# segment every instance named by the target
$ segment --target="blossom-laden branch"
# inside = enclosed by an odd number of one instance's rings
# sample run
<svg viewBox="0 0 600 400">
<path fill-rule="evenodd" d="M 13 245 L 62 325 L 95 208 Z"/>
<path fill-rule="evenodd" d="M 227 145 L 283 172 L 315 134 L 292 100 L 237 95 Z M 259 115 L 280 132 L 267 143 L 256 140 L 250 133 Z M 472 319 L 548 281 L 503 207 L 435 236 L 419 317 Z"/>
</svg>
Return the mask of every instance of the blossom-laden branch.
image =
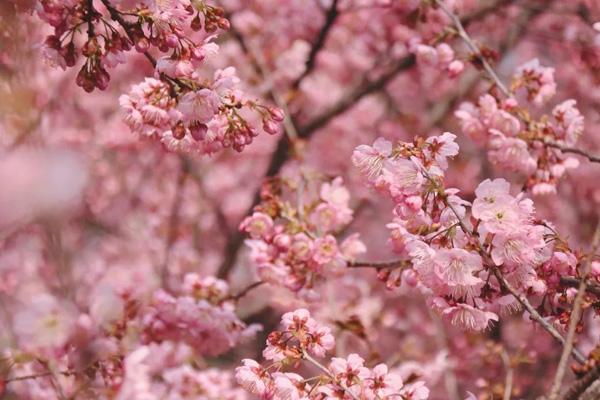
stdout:
<svg viewBox="0 0 600 400">
<path fill-rule="evenodd" d="M 405 384 L 399 376 L 384 364 L 380 364 L 371 369 L 366 367 L 362 358 L 357 354 L 351 354 L 346 358 L 333 357 L 327 367 L 315 357 L 323 357 L 334 348 L 335 340 L 329 328 L 317 322 L 305 308 L 283 314 L 281 322 L 282 330 L 274 331 L 269 334 L 266 347 L 263 352 L 263 357 L 272 363 L 265 367 L 253 359 L 243 359 L 243 365 L 236 369 L 236 377 L 239 384 L 249 392 L 262 398 L 303 398 L 311 400 L 346 398 L 357 400 L 362 399 L 371 399 L 390 400 L 400 399 L 426 400 L 430 392 L 421 381 Z M 301 360 L 317 368 L 321 374 L 307 379 L 294 372 L 281 372 L 287 367 L 298 368 Z"/>
<path fill-rule="evenodd" d="M 564 145 L 547 139 L 540 140 L 544 143 L 544 145 L 558 149 L 564 153 L 570 153 L 577 154 L 586 158 L 591 162 L 600 163 L 600 156 L 591 154 L 581 149 Z"/>
<path fill-rule="evenodd" d="M 204 64 L 206 58 L 218 52 L 218 45 L 212 42 L 213 36 L 207 36 L 200 42 L 187 33 L 188 29 L 213 34 L 219 29 L 226 30 L 230 27 L 222 8 L 211 6 L 202 1 L 179 1 L 132 5 L 131 9 L 123 11 L 108 0 L 100 0 L 105 10 L 97 11 L 92 0 L 64 2 L 60 7 L 49 0 L 44 0 L 38 16 L 54 27 L 54 34 L 47 38 L 44 51 L 51 63 L 64 69 L 74 67 L 80 53 L 86 61 L 78 73 L 76 83 L 88 92 L 107 89 L 110 79 L 110 70 L 126 62 L 127 54 L 133 49 L 145 56 L 154 70 L 154 77 L 148 77 L 141 83 L 134 86 L 129 94 L 121 96 L 120 103 L 125 112 L 125 121 L 134 133 L 158 140 L 171 151 L 182 152 L 213 153 L 228 147 L 241 152 L 260 132 L 243 116 L 249 111 L 262 119 L 262 130 L 270 134 L 277 134 L 284 114 L 280 109 L 263 105 L 259 101 L 248 98 L 239 88 L 239 81 L 232 67 L 216 71 L 211 78 L 203 77 L 199 70 Z M 79 27 L 84 24 L 88 25 L 86 43 L 78 49 L 77 39 Z M 150 49 L 166 54 L 158 58 L 151 54 Z"/>
<path fill-rule="evenodd" d="M 510 292 L 528 312 L 532 318 L 537 322 L 554 338 L 563 345 L 563 348 L 566 348 L 566 340 L 558 331 L 555 327 L 539 314 L 539 313 L 528 300 L 528 299 L 511 286 L 509 282 L 503 277 L 498 269 L 494 269 L 494 274 L 508 292 Z M 587 358 L 575 348 L 568 350 L 579 363 L 584 363 Z"/>
<path fill-rule="evenodd" d="M 590 255 L 585 262 L 581 274 L 581 279 L 573 305 L 568 327 L 566 342 L 563 349 L 549 396 L 549 400 L 554 400 L 558 398 L 563 379 L 566 372 L 569 356 L 571 351 L 574 347 L 575 334 L 583 312 L 583 300 L 586 295 L 587 281 L 590 274 L 593 258 L 600 245 L 600 219 L 595 228 L 591 246 Z"/>
<path fill-rule="evenodd" d="M 552 193 L 556 191 L 556 182 L 566 170 L 578 166 L 578 160 L 563 157 L 561 153 L 571 153 L 580 155 L 592 162 L 600 162 L 600 157 L 591 154 L 586 151 L 572 146 L 583 131 L 583 118 L 575 107 L 575 100 L 570 100 L 561 104 L 554 109 L 553 115 L 556 120 L 556 124 L 532 121 L 526 111 L 519 111 L 514 95 L 514 90 L 523 87 L 527 89 L 529 98 L 537 104 L 542 104 L 555 94 L 555 85 L 553 77 L 553 69 L 541 67 L 536 59 L 520 68 L 510 89 L 503 83 L 478 46 L 468 34 L 460 20 L 442 0 L 435 0 L 435 4 L 453 21 L 457 33 L 474 55 L 477 63 L 481 65 L 495 85 L 507 99 L 501 105 L 498 118 L 494 118 L 496 102 L 491 95 L 484 100 L 480 99 L 479 116 L 483 117 L 481 121 L 473 125 L 473 107 L 468 105 L 455 113 L 461 120 L 465 132 L 479 142 L 486 140 L 492 160 L 504 167 L 528 174 L 526 185 L 536 194 Z M 511 111 L 527 125 L 526 132 L 520 132 L 520 120 L 512 116 Z M 536 147 L 536 143 L 543 144 L 545 151 L 540 152 Z M 556 149 L 561 151 L 550 151 Z"/>
<path fill-rule="evenodd" d="M 457 190 L 444 188 L 444 172 L 448 167 L 447 159 L 458 154 L 458 146 L 454 141 L 455 136 L 447 132 L 442 135 L 423 139 L 417 137 L 412 143 L 402 142 L 394 144 L 379 137 L 372 146 L 358 146 L 353 156 L 353 161 L 370 183 L 396 203 L 394 222 L 387 225 L 391 230 L 391 241 L 396 251 L 410 260 L 412 267 L 409 271 L 415 274 L 418 281 L 433 292 L 432 302 L 443 314 L 451 316 L 452 322 L 467 328 L 478 330 L 485 329 L 491 321 L 498 320 L 498 316 L 489 309 L 514 309 L 523 306 L 538 323 L 565 347 L 567 342 L 553 325 L 547 321 L 520 291 L 530 291 L 542 295 L 550 288 L 559 291 L 557 271 L 565 270 L 575 272 L 576 259 L 562 240 L 544 224 L 534 222 L 532 201 L 521 196 L 515 197 L 509 194 L 509 183 L 502 179 L 484 180 L 475 191 L 476 199 L 471 205 L 457 195 Z M 580 363 L 586 358 L 573 348 L 569 350 Z M 560 243 L 561 248 L 555 248 L 550 236 Z M 553 257 L 539 258 L 545 250 Z M 468 220 L 467 206 L 471 206 Z M 496 277 L 497 285 L 493 283 L 492 277 Z"/>
<path fill-rule="evenodd" d="M 441 0 L 435 0 L 435 4 L 443 10 L 445 14 L 449 17 L 455 26 L 459 36 L 467 45 L 476 57 L 477 61 L 482 65 L 485 70 L 492 79 L 497 87 L 501 90 L 504 95 L 508 97 L 510 93 L 508 89 L 500 79 L 481 52 L 480 48 L 473 41 L 466 31 L 459 17 L 450 11 L 446 4 Z"/>
</svg>

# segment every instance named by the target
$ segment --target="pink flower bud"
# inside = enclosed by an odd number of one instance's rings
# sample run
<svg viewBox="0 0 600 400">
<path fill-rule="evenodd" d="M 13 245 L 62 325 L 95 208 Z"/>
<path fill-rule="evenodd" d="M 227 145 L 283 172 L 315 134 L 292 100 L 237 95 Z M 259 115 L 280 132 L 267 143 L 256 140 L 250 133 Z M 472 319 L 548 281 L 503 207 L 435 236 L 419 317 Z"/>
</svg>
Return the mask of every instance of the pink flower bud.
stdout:
<svg viewBox="0 0 600 400">
<path fill-rule="evenodd" d="M 142 37 L 136 42 L 135 47 L 138 52 L 142 53 L 148 50 L 150 46 L 150 42 L 144 37 Z"/>
<path fill-rule="evenodd" d="M 272 119 L 278 122 L 282 122 L 284 120 L 285 116 L 283 110 L 277 107 L 269 107 L 268 109 L 270 116 L 271 114 Z"/>
<path fill-rule="evenodd" d="M 272 135 L 278 134 L 279 130 L 279 126 L 272 120 L 266 120 L 264 121 L 263 122 L 263 130 L 268 133 Z"/>
<path fill-rule="evenodd" d="M 463 70 L 464 69 L 464 65 L 462 61 L 458 60 L 454 60 L 449 64 L 447 68 L 449 73 L 451 77 L 455 77 L 459 75 Z"/>
</svg>

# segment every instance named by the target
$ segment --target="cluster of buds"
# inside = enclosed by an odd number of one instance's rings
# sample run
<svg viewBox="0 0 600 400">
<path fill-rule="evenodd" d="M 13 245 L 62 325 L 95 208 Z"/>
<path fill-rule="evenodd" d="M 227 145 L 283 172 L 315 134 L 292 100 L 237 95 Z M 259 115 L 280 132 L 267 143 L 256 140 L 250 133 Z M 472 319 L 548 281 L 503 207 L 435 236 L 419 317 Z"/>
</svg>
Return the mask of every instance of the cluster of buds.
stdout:
<svg viewBox="0 0 600 400">
<path fill-rule="evenodd" d="M 417 44 L 414 48 L 414 52 L 416 53 L 417 59 L 420 63 L 446 72 L 452 77 L 456 77 L 464 70 L 464 63 L 461 61 L 455 58 L 455 52 L 447 43 L 440 43 L 434 47 L 423 44 Z"/>
<path fill-rule="evenodd" d="M 212 33 L 219 29 L 229 29 L 229 22 L 224 17 L 223 9 L 209 5 L 202 1 L 177 0 L 168 2 L 159 2 L 149 5 L 145 2 L 135 3 L 129 10 L 122 10 L 107 0 L 102 2 L 102 8 L 96 9 L 93 2 L 80 0 L 57 2 L 53 0 L 39 0 L 38 9 L 39 16 L 54 27 L 54 33 L 46 39 L 44 53 L 50 64 L 64 68 L 76 66 L 78 57 L 83 56 L 85 61 L 77 76 L 76 83 L 88 92 L 107 89 L 110 79 L 109 70 L 126 61 L 125 53 L 134 48 L 147 56 L 155 64 L 155 77 L 134 86 L 129 94 L 122 96 L 120 102 L 126 113 L 125 120 L 132 130 L 140 135 L 154 137 L 163 143 L 169 150 L 188 152 L 212 153 L 224 148 L 232 148 L 239 152 L 252 142 L 259 133 L 247 120 L 244 114 L 255 113 L 262 121 L 262 129 L 269 134 L 278 134 L 284 115 L 279 108 L 265 106 L 254 100 L 246 99 L 238 87 L 239 81 L 232 67 L 218 70 L 211 79 L 203 78 L 197 71 L 205 59 L 218 51 L 218 46 L 211 41 L 214 36 L 194 39 L 190 31 L 199 31 L 203 28 L 206 33 Z M 155 61 L 148 51 L 153 49 L 167 54 Z M 77 46 L 78 36 L 86 35 L 83 46 Z"/>
<path fill-rule="evenodd" d="M 143 339 L 145 343 L 172 341 L 185 343 L 200 353 L 214 356 L 229 350 L 240 343 L 243 339 L 253 336 L 259 328 L 255 325 L 248 326 L 235 315 L 235 308 L 230 296 L 227 284 L 223 281 L 210 277 L 203 279 L 194 274 L 189 274 L 184 278 L 183 295 L 175 297 L 162 290 L 157 291 L 151 304 L 142 317 Z"/>
<path fill-rule="evenodd" d="M 475 330 L 485 329 L 491 321 L 498 321 L 498 314 L 518 309 L 519 305 L 496 276 L 501 273 L 514 288 L 541 297 L 547 293 L 548 284 L 544 279 L 552 275 L 549 270 L 575 272 L 564 263 L 573 266 L 573 261 L 565 257 L 558 257 L 556 252 L 571 253 L 566 243 L 558 238 L 556 232 L 545 223 L 534 218 L 533 202 L 522 194 L 511 196 L 509 183 L 502 179 L 483 181 L 475 191 L 476 198 L 472 204 L 459 197 L 457 189 L 444 188 L 444 172 L 448 165 L 446 158 L 458 154 L 458 147 L 454 142 L 455 135 L 446 133 L 438 137 L 417 138 L 411 143 L 399 143 L 395 145 L 383 139 L 378 139 L 373 146 L 359 146 L 355 151 L 353 159 L 371 185 L 391 198 L 395 204 L 393 222 L 388 225 L 391 230 L 391 243 L 395 251 L 403 257 L 396 268 L 403 269 L 401 273 L 408 283 L 418 287 L 431 296 L 432 305 L 456 325 Z M 396 284 L 400 284 L 399 274 L 392 274 Z"/>
<path fill-rule="evenodd" d="M 46 38 L 44 53 L 49 62 L 64 69 L 75 66 L 80 55 L 87 58 L 77 77 L 77 84 L 90 93 L 96 88 L 103 90 L 107 88 L 110 77 L 107 69 L 125 62 L 125 53 L 134 48 L 143 54 L 153 47 L 162 52 L 171 52 L 172 59 L 202 61 L 206 53 L 206 41 L 198 42 L 191 38 L 186 28 L 197 31 L 202 28 L 202 20 L 206 32 L 215 32 L 217 28 L 229 29 L 229 22 L 223 17 L 224 12 L 221 8 L 210 6 L 202 2 L 192 2 L 181 0 L 170 2 L 157 2 L 152 7 L 143 2 L 136 3 L 130 10 L 120 10 L 109 1 L 103 1 L 102 9 L 97 9 L 93 2 L 85 0 L 73 0 L 58 2 L 54 0 L 39 0 L 36 7 L 39 17 L 54 28 L 54 33 Z M 78 40 L 80 36 L 85 36 L 85 40 Z M 82 47 L 76 44 L 83 41 Z"/>
<path fill-rule="evenodd" d="M 501 102 L 488 93 L 480 97 L 478 104 L 464 103 L 454 114 L 459 118 L 463 131 L 477 143 L 487 148 L 490 160 L 501 167 L 522 173 L 526 176 L 525 186 L 535 194 L 556 193 L 556 184 L 568 169 L 576 168 L 579 164 L 577 158 L 564 156 L 560 146 L 573 146 L 582 134 L 584 127 L 584 118 L 576 107 L 576 100 L 568 100 L 554 107 L 551 116 L 543 116 L 537 120 L 531 117 L 526 110 L 518 106 L 517 100 L 512 97 Z M 553 82 L 549 82 L 552 73 L 550 68 L 541 68 L 535 60 L 520 68 L 514 79 L 514 88 L 526 87 L 534 102 L 543 97 L 544 101 L 554 93 Z M 539 79 L 532 78 L 539 75 Z"/>
<path fill-rule="evenodd" d="M 513 77 L 511 90 L 515 91 L 520 88 L 524 88 L 527 93 L 528 100 L 537 105 L 542 105 L 552 98 L 556 92 L 556 84 L 554 78 L 554 68 L 548 67 L 544 67 L 540 64 L 538 59 L 533 59 L 519 67 Z"/>
<path fill-rule="evenodd" d="M 278 108 L 261 105 L 256 101 L 246 100 L 237 87 L 239 80 L 235 74 L 235 69 L 231 67 L 215 72 L 212 83 L 202 85 L 190 79 L 186 85 L 177 86 L 174 94 L 172 84 L 153 78 L 146 78 L 144 82 L 133 86 L 129 94 L 121 96 L 120 103 L 125 113 L 124 119 L 132 131 L 143 137 L 149 137 L 161 141 L 168 150 L 209 154 L 225 148 L 232 148 L 237 151 L 242 151 L 259 134 L 242 115 L 242 110 L 249 110 L 258 113 L 262 119 L 264 130 L 270 134 L 277 134 L 279 127 L 278 123 L 283 120 L 283 112 Z"/>
<path fill-rule="evenodd" d="M 405 384 L 399 375 L 389 371 L 385 364 L 378 364 L 372 369 L 365 366 L 362 358 L 356 354 L 351 354 L 346 358 L 333 357 L 327 368 L 311 356 L 324 357 L 326 350 L 331 350 L 334 346 L 334 339 L 328 328 L 318 324 L 304 308 L 283 315 L 282 320 L 283 330 L 271 332 L 267 341 L 267 347 L 263 353 L 265 359 L 273 361 L 270 367 L 263 367 L 257 361 L 250 359 L 243 359 L 243 365 L 236 369 L 236 379 L 246 390 L 262 399 L 271 399 L 275 400 L 294 399 L 326 400 L 345 399 L 390 400 L 394 399 L 415 400 L 428 399 L 429 391 L 422 382 L 413 382 Z M 302 360 L 318 368 L 319 375 L 306 379 L 295 372 L 280 372 L 283 367 L 289 365 L 297 367 Z"/>
<path fill-rule="evenodd" d="M 351 235 L 339 244 L 334 235 L 350 223 L 354 212 L 349 207 L 350 196 L 340 177 L 332 181 L 322 183 L 317 190 L 310 190 L 303 183 L 303 178 L 298 182 L 280 180 L 267 183 L 261 192 L 262 202 L 255 208 L 255 212 L 241 223 L 240 229 L 248 233 L 251 238 L 245 242 L 251 249 L 251 258 L 257 267 L 260 277 L 267 282 L 284 286 L 294 291 L 309 294 L 317 279 L 340 270 L 347 266 L 347 262 L 366 250 L 357 235 Z M 285 188 L 291 189 L 288 194 Z"/>
</svg>

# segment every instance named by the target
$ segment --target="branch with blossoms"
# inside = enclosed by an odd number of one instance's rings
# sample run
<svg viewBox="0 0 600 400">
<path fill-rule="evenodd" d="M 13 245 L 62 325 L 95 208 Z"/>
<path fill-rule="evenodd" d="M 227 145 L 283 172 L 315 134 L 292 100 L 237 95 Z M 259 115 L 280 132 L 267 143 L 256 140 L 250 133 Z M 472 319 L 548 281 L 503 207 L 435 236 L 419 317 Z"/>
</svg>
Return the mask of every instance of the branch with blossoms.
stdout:
<svg viewBox="0 0 600 400">
<path fill-rule="evenodd" d="M 322 358 L 335 347 L 335 340 L 329 328 L 320 324 L 304 308 L 283 314 L 281 322 L 282 329 L 269 334 L 263 356 L 270 364 L 265 367 L 253 359 L 243 359 L 243 365 L 236 369 L 236 379 L 246 390 L 262 399 L 292 399 L 331 400 L 340 399 L 423 400 L 428 398 L 429 392 L 422 381 L 404 383 L 399 375 L 390 370 L 385 364 L 379 364 L 372 368 L 366 367 L 362 358 L 357 354 L 351 354 L 346 358 L 332 357 L 327 367 L 314 357 Z M 283 372 L 291 369 L 298 370 L 302 361 L 314 366 L 320 374 L 307 378 L 294 372 Z"/>
<path fill-rule="evenodd" d="M 126 54 L 134 48 L 148 59 L 154 70 L 155 77 L 147 77 L 144 82 L 134 86 L 129 94 L 121 96 L 120 103 L 125 112 L 124 120 L 135 134 L 160 141 L 169 151 L 213 153 L 225 148 L 241 151 L 258 136 L 258 130 L 249 122 L 248 115 L 253 114 L 262 120 L 262 130 L 275 135 L 284 116 L 279 108 L 266 106 L 255 100 L 249 99 L 239 88 L 240 81 L 232 67 L 216 71 L 211 79 L 197 72 L 205 60 L 218 52 L 218 46 L 212 42 L 217 29 L 229 29 L 229 21 L 225 19 L 223 9 L 209 5 L 203 1 L 158 3 L 152 6 L 141 3 L 123 11 L 108 0 L 100 1 L 106 11 L 94 8 L 94 1 L 74 0 L 61 3 L 51 0 L 43 0 L 39 16 L 54 28 L 54 34 L 47 38 L 44 52 L 51 63 L 64 69 L 75 66 L 81 55 L 85 61 L 77 76 L 76 83 L 89 93 L 96 89 L 105 90 L 111 78 L 108 70 L 126 62 Z M 76 46 L 79 29 L 83 24 L 88 26 L 86 39 L 83 47 Z M 157 59 L 150 51 L 166 54 Z"/>
<path fill-rule="evenodd" d="M 255 212 L 241 223 L 240 229 L 251 237 L 245 242 L 251 249 L 250 257 L 257 267 L 257 272 L 261 279 L 272 284 L 282 286 L 306 296 L 313 294 L 315 286 L 327 277 L 338 275 L 360 254 L 366 250 L 358 235 L 354 234 L 339 242 L 334 235 L 352 221 L 353 212 L 349 205 L 350 195 L 341 178 L 336 178 L 331 181 L 326 180 L 317 186 L 319 180 L 314 180 L 311 187 L 304 186 L 304 177 L 286 179 L 282 178 L 272 180 L 264 184 L 261 193 L 261 203 L 255 207 Z"/>
<path fill-rule="evenodd" d="M 491 161 L 500 166 L 523 173 L 527 176 L 525 186 L 536 194 L 555 193 L 557 180 L 569 169 L 576 168 L 579 164 L 577 159 L 563 157 L 563 153 L 571 153 L 580 155 L 592 162 L 600 162 L 600 158 L 574 146 L 583 131 L 583 117 L 576 107 L 576 100 L 568 100 L 555 107 L 552 114 L 555 122 L 549 121 L 549 117 L 545 116 L 536 121 L 529 114 L 528 109 L 520 108 L 515 96 L 517 89 L 526 90 L 528 100 L 539 106 L 550 100 L 555 95 L 554 69 L 541 67 L 537 58 L 520 67 L 513 77 L 510 90 L 501 80 L 480 48 L 468 34 L 460 20 L 442 0 L 435 0 L 435 5 L 441 9 L 454 24 L 457 34 L 467 45 L 475 62 L 482 66 L 496 88 L 506 97 L 502 102 L 493 95 L 487 94 L 481 97 L 477 107 L 470 103 L 464 103 L 456 113 L 464 132 L 479 144 L 487 147 Z"/>
<path fill-rule="evenodd" d="M 521 195 L 514 197 L 509 193 L 510 185 L 504 179 L 484 180 L 475 191 L 476 198 L 472 205 L 458 196 L 458 189 L 445 189 L 443 181 L 448 158 L 458 154 L 458 146 L 454 142 L 455 136 L 449 133 L 425 139 L 417 137 L 412 143 L 399 143 L 395 145 L 383 139 L 378 139 L 373 146 L 358 146 L 353 157 L 354 162 L 372 186 L 393 200 L 396 205 L 394 222 L 387 225 L 391 230 L 391 241 L 395 251 L 402 255 L 412 264 L 412 268 L 401 273 L 416 276 L 419 287 L 434 296 L 431 300 L 432 305 L 458 325 L 475 330 L 485 329 L 490 322 L 499 320 L 498 313 L 516 311 L 521 304 L 554 338 L 564 344 L 569 344 L 552 324 L 545 320 L 555 308 L 534 307 L 519 291 L 547 298 L 549 294 L 556 296 L 549 302 L 560 306 L 560 296 L 555 295 L 568 289 L 560 286 L 560 275 L 566 270 L 574 277 L 578 263 L 574 254 L 556 232 L 534 218 L 532 201 Z M 586 359 L 574 348 L 573 355 L 581 362 Z M 562 315 L 555 315 L 556 322 L 563 321 Z M 467 209 L 470 205 L 471 214 L 468 218 Z"/>
</svg>

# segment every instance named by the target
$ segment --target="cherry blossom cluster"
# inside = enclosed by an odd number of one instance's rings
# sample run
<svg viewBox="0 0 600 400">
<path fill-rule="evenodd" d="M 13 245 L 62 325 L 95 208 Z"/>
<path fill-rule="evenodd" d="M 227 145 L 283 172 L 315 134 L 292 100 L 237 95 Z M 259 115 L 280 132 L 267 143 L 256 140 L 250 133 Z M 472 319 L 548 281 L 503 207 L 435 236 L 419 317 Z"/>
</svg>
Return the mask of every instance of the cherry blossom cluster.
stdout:
<svg viewBox="0 0 600 400">
<path fill-rule="evenodd" d="M 399 375 L 389 370 L 386 364 L 379 364 L 371 368 L 364 366 L 365 361 L 357 354 L 351 354 L 346 358 L 332 357 L 328 368 L 312 357 L 324 357 L 326 352 L 333 349 L 335 343 L 329 329 L 321 325 L 311 317 L 309 312 L 303 308 L 282 315 L 282 330 L 271 332 L 267 340 L 267 347 L 263 353 L 264 358 L 272 362 L 269 366 L 264 367 L 253 359 L 243 359 L 243 365 L 236 369 L 236 379 L 243 388 L 262 399 L 271 399 L 275 400 L 294 399 L 329 400 L 342 399 L 389 400 L 393 399 L 414 400 L 424 400 L 428 398 L 429 391 L 420 380 L 405 384 Z M 318 369 L 319 374 L 310 378 L 306 378 L 294 372 L 282 372 L 285 367 L 297 368 L 302 360 Z"/>
<path fill-rule="evenodd" d="M 205 59 L 217 53 L 218 47 L 207 34 L 230 27 L 222 8 L 210 6 L 203 1 L 176 0 L 165 2 L 138 2 L 126 8 L 111 4 L 109 0 L 102 0 L 98 8 L 92 0 L 73 0 L 65 2 L 41 0 L 37 4 L 38 16 L 54 27 L 54 33 L 45 40 L 44 54 L 51 64 L 63 68 L 75 66 L 80 55 L 86 59 L 77 76 L 77 84 L 89 92 L 97 88 L 106 89 L 110 79 L 109 69 L 126 62 L 125 53 L 134 48 L 145 55 L 155 67 L 155 78 L 148 77 L 132 88 L 130 93 L 121 97 L 120 103 L 125 113 L 125 121 L 132 131 L 143 137 L 151 137 L 163 143 L 167 149 L 174 151 L 212 153 L 224 148 L 231 148 L 241 152 L 260 132 L 246 119 L 254 113 L 262 122 L 262 130 L 270 134 L 277 134 L 284 114 L 279 108 L 265 106 L 254 100 L 248 99 L 238 86 L 240 82 L 233 67 L 217 70 L 212 78 L 205 77 L 197 71 Z M 151 50 L 167 54 L 157 60 L 150 54 Z M 200 39 L 194 37 L 194 33 L 203 29 L 205 33 Z"/>
<path fill-rule="evenodd" d="M 174 96 L 172 84 L 155 78 L 146 78 L 144 82 L 133 86 L 129 94 L 120 96 L 120 104 L 124 111 L 124 119 L 131 130 L 141 136 L 160 140 L 168 150 L 186 152 L 213 153 L 225 148 L 232 148 L 240 153 L 259 133 L 243 116 L 242 109 L 247 108 L 256 111 L 263 120 L 263 130 L 271 134 L 276 134 L 279 130 L 278 123 L 283 120 L 283 112 L 278 108 L 264 106 L 255 101 L 246 100 L 237 87 L 239 81 L 233 67 L 215 71 L 212 83 L 201 83 L 190 77 L 185 85 L 178 85 Z"/>
<path fill-rule="evenodd" d="M 490 94 L 485 94 L 480 97 L 477 105 L 466 102 L 454 113 L 460 122 L 463 132 L 479 144 L 487 148 L 490 160 L 502 168 L 519 172 L 527 177 L 524 186 L 536 194 L 556 193 L 556 184 L 566 171 L 577 167 L 580 163 L 576 158 L 567 156 L 558 148 L 547 145 L 571 147 L 576 144 L 583 131 L 584 125 L 584 118 L 576 107 L 576 101 L 572 99 L 564 101 L 553 108 L 551 117 L 545 115 L 537 119 L 532 117 L 527 110 L 520 106 L 514 96 L 501 101 Z M 555 85 L 553 77 L 553 69 L 540 66 L 538 61 L 535 59 L 518 68 L 513 80 L 513 90 L 524 88 L 527 92 L 528 98 L 536 104 L 546 103 L 555 93 Z"/>
<path fill-rule="evenodd" d="M 103 90 L 108 86 L 110 76 L 107 70 L 125 62 L 125 53 L 133 48 L 142 53 L 154 48 L 164 53 L 171 52 L 171 59 L 183 62 L 191 68 L 193 62 L 197 65 L 211 52 L 215 51 L 215 45 L 196 41 L 189 37 L 187 28 L 198 31 L 204 26 L 205 33 L 215 32 L 217 28 L 228 29 L 230 24 L 223 16 L 223 10 L 206 4 L 202 1 L 179 0 L 126 3 L 121 1 L 117 2 L 127 8 L 122 9 L 108 0 L 100 0 L 101 5 L 91 0 L 38 0 L 35 5 L 38 16 L 55 30 L 45 41 L 44 53 L 50 64 L 65 69 L 76 65 L 81 55 L 86 60 L 77 75 L 77 84 L 90 93 L 96 88 Z"/>
<path fill-rule="evenodd" d="M 430 67 L 445 71 L 452 77 L 458 76 L 464 70 L 464 63 L 456 58 L 454 50 L 446 43 L 439 43 L 435 47 L 424 44 L 418 44 L 413 48 L 419 62 Z"/>
<path fill-rule="evenodd" d="M 199 369 L 187 361 L 193 355 L 190 347 L 176 345 L 171 342 L 166 342 L 160 345 L 142 346 L 131 352 L 124 360 L 124 375 L 114 398 L 118 400 L 141 399 L 153 400 L 166 399 L 238 400 L 246 400 L 248 397 L 242 388 L 235 386 L 232 372 L 215 368 Z"/>
<path fill-rule="evenodd" d="M 395 204 L 393 222 L 387 225 L 391 232 L 390 244 L 411 267 L 399 273 L 406 266 L 399 267 L 395 274 L 381 275 L 399 285 L 402 277 L 431 296 L 431 304 L 456 325 L 475 330 L 482 330 L 498 319 L 498 314 L 516 310 L 520 306 L 495 275 L 500 274 L 518 290 L 540 296 L 548 293 L 548 278 L 557 287 L 557 273 L 575 273 L 575 257 L 565 241 L 560 239 L 552 227 L 535 218 L 533 202 L 522 194 L 511 196 L 509 183 L 505 179 L 485 180 L 477 187 L 472 204 L 459 197 L 458 190 L 444 187 L 444 175 L 448 165 L 447 159 L 458 154 L 458 145 L 454 142 L 455 136 L 447 132 L 442 135 L 423 139 L 418 137 L 411 143 L 400 142 L 394 145 L 385 139 L 377 139 L 372 146 L 361 145 L 354 151 L 353 160 L 372 186 L 392 199 Z M 550 299 L 550 303 L 558 303 L 562 300 L 557 296 Z"/>
<path fill-rule="evenodd" d="M 256 325 L 248 326 L 239 319 L 235 313 L 235 307 L 231 299 L 227 283 L 212 277 L 201 278 L 195 274 L 187 274 L 184 281 L 183 295 L 175 297 L 162 290 L 157 291 L 149 308 L 142 317 L 142 334 L 144 342 L 161 342 L 166 340 L 185 343 L 194 349 L 199 353 L 214 356 L 226 352 L 245 339 L 253 336 L 260 327 Z"/>
<path fill-rule="evenodd" d="M 240 226 L 241 230 L 248 233 L 250 237 L 246 242 L 251 250 L 251 259 L 257 267 L 258 273 L 262 279 L 271 283 L 284 286 L 294 291 L 309 294 L 317 281 L 321 278 L 340 272 L 352 260 L 367 249 L 356 234 L 349 236 L 339 243 L 335 234 L 348 225 L 352 221 L 353 211 L 349 206 L 350 196 L 348 190 L 344 187 L 342 179 L 338 177 L 329 182 L 324 182 L 315 190 L 302 190 L 303 178 L 296 182 L 283 180 L 265 185 L 261 193 L 262 203 L 255 207 L 255 212 L 244 220 Z"/>
</svg>

